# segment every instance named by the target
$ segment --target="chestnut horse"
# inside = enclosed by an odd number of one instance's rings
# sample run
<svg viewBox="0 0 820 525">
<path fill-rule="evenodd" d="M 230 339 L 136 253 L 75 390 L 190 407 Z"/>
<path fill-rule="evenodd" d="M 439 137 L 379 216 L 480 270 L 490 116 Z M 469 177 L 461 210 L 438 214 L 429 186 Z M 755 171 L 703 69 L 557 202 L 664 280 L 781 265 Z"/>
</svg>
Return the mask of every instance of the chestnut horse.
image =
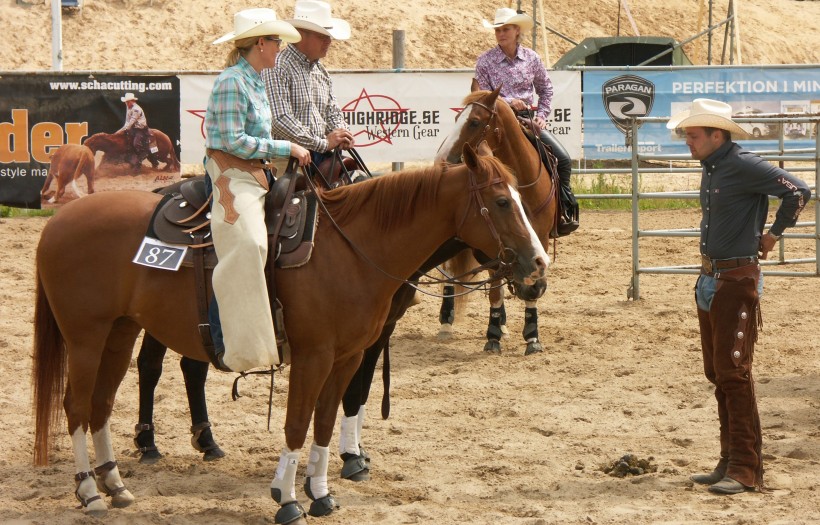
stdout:
<svg viewBox="0 0 820 525">
<path fill-rule="evenodd" d="M 57 180 L 57 189 L 55 194 L 49 198 L 48 203 L 56 203 L 64 195 L 66 188 L 70 182 L 77 197 L 85 196 L 77 184 L 77 180 L 80 176 L 85 175 L 89 194 L 94 192 L 94 185 L 95 167 L 94 154 L 88 147 L 74 144 L 64 144 L 52 153 L 49 171 L 41 192 L 41 197 L 45 198 L 53 180 Z"/>
<path fill-rule="evenodd" d="M 101 163 L 130 163 L 130 158 L 134 155 L 131 137 L 123 132 L 114 134 L 102 133 L 96 133 L 85 140 L 84 144 L 94 152 L 101 151 L 105 154 Z M 173 144 L 168 136 L 160 130 L 151 128 L 151 133 L 155 139 L 158 150 L 155 155 L 158 161 L 165 163 L 164 170 L 171 172 L 180 172 L 180 165 Z M 153 166 L 156 170 L 158 164 Z"/>
<path fill-rule="evenodd" d="M 495 157 L 478 155 L 470 146 L 464 147 L 465 165 L 446 169 L 441 165 L 379 178 L 325 192 L 311 260 L 301 267 L 278 271 L 278 295 L 285 308 L 285 324 L 292 351 L 284 446 L 270 492 L 280 506 L 275 518 L 277 523 L 304 523 L 304 511 L 296 499 L 295 478 L 312 417 L 315 436 L 309 454 L 305 492 L 312 501 L 310 515 L 327 515 L 337 507 L 327 485 L 328 448 L 342 394 L 362 359 L 362 349 L 375 342 L 388 315 L 391 299 L 401 284 L 446 240 L 457 236 L 471 247 L 497 256 L 509 266 L 512 279 L 528 286 L 544 278 L 549 259 L 523 211 L 513 176 Z M 38 248 L 33 375 L 35 418 L 34 463 L 48 464 L 51 431 L 59 417 L 59 404 L 62 399 L 74 451 L 76 495 L 88 513 L 101 517 L 108 509 L 99 492 L 111 496 L 114 507 L 129 506 L 135 498 L 124 486 L 116 463 L 109 425 L 116 391 L 129 367 L 135 339 L 143 328 L 175 352 L 203 361 L 207 359 L 199 334 L 193 270 L 186 267 L 175 273 L 132 264 L 160 196 L 151 192 L 121 191 L 100 193 L 68 203 L 44 228 Z M 91 470 L 86 436 L 90 426 L 97 467 Z M 324 330 L 316 330 L 315 319 L 323 319 Z"/>
<path fill-rule="evenodd" d="M 531 221 L 543 245 L 547 246 L 556 221 L 556 187 L 551 173 L 555 172 L 554 164 L 550 167 L 544 164 L 538 151 L 526 135 L 512 108 L 499 96 L 497 91 L 473 91 L 464 100 L 464 109 L 457 117 L 455 127 L 444 140 L 436 156 L 437 160 L 444 159 L 452 163 L 460 162 L 463 144 L 470 144 L 474 146 L 485 139 L 496 157 L 506 164 L 517 177 L 522 198 L 528 208 Z M 490 316 L 484 350 L 490 353 L 501 353 L 501 335 L 507 332 L 503 288 L 494 288 L 490 293 Z M 525 301 L 525 318 L 522 333 L 526 344 L 525 355 L 544 351 L 539 338 L 536 296 Z M 455 318 L 454 301 L 445 299 L 440 316 L 441 327 L 440 337 L 449 337 L 452 332 L 452 324 Z M 467 250 L 454 259 L 451 269 L 457 275 L 473 264 Z M 452 295 L 453 289 L 445 287 L 445 295 Z"/>
</svg>

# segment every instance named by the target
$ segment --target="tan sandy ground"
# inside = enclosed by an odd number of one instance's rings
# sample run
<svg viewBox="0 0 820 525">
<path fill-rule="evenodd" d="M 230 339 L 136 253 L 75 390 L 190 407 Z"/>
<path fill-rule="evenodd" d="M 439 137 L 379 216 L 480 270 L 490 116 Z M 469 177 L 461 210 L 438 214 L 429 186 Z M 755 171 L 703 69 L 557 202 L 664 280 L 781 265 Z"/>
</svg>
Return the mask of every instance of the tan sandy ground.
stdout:
<svg viewBox="0 0 820 525">
<path fill-rule="evenodd" d="M 373 458 L 372 481 L 358 484 L 339 480 L 340 459 L 331 457 L 330 484 L 343 508 L 336 515 L 312 523 L 550 524 L 555 523 L 820 523 L 820 345 L 815 322 L 820 313 L 817 280 L 771 277 L 763 300 L 764 322 L 756 362 L 768 482 L 773 493 L 716 497 L 686 480 L 691 472 L 711 469 L 717 453 L 717 425 L 713 397 L 702 375 L 692 295 L 693 276 L 643 276 L 640 302 L 625 300 L 630 277 L 630 215 L 622 212 L 585 212 L 582 230 L 560 243 L 547 298 L 540 303 L 543 354 L 524 358 L 520 337 L 522 310 L 510 302 L 510 336 L 499 358 L 481 353 L 486 319 L 486 302 L 477 296 L 451 342 L 436 340 L 438 301 L 428 297 L 400 323 L 393 341 L 393 412 L 386 422 L 377 417 L 382 385 L 374 386 L 364 441 Z M 157 397 L 158 444 L 167 457 L 153 468 L 138 464 L 131 440 L 137 409 L 135 363 L 121 388 L 113 420 L 114 445 L 126 483 L 138 499 L 132 508 L 111 511 L 104 523 L 173 524 L 272 523 L 276 508 L 267 491 L 281 447 L 287 377 L 277 377 L 271 432 L 266 431 L 267 380 L 251 378 L 240 385 L 244 398 L 230 401 L 231 375 L 212 372 L 208 393 L 215 436 L 229 456 L 206 465 L 190 445 L 188 412 L 177 357 L 169 354 Z M 45 219 L 1 219 L 0 224 L 0 430 L 5 445 L 0 464 L 0 523 L 99 523 L 74 509 L 71 440 L 61 436 L 50 468 L 31 467 L 32 432 L 30 374 L 32 336 L 34 249 Z M 232 3 L 224 0 L 84 0 L 83 13 L 64 19 L 64 70 L 212 70 L 220 67 L 226 50 L 206 44 L 231 28 L 230 14 L 240 7 L 271 6 L 287 17 L 292 1 Z M 333 13 L 350 20 L 355 36 L 347 43 L 336 43 L 325 63 L 332 68 L 390 68 L 392 29 L 407 30 L 407 68 L 472 67 L 476 56 L 492 44 L 492 36 L 475 29 L 501 2 L 466 0 L 420 2 L 336 0 Z M 745 0 L 740 5 L 744 64 L 820 63 L 820 1 Z M 50 68 L 50 6 L 41 0 L 0 0 L 0 23 L 5 30 L 0 53 L 0 70 L 40 70 Z M 618 8 L 613 0 L 545 1 L 551 14 L 547 22 L 573 39 L 616 34 Z M 698 1 L 630 0 L 641 33 L 687 38 L 698 31 Z M 642 265 L 694 263 L 694 239 L 649 239 L 642 241 Z M 611 478 L 597 469 L 628 453 L 651 459 L 657 473 L 623 479 Z M 652 212 L 642 216 L 642 228 L 695 227 L 697 212 Z M 550 37 L 551 63 L 570 46 L 556 37 Z M 705 63 L 706 45 L 686 48 L 697 63 Z M 99 189 L 114 189 L 121 181 L 101 175 Z M 723 18 L 729 0 L 714 1 L 716 17 Z M 805 255 L 809 247 L 789 242 L 790 249 Z M 631 34 L 626 18 L 621 18 L 622 34 Z"/>
<path fill-rule="evenodd" d="M 343 508 L 331 517 L 309 521 L 328 525 L 360 523 L 524 524 L 581 523 L 820 523 L 820 344 L 815 321 L 820 315 L 817 280 L 769 277 L 763 302 L 764 326 L 757 349 L 756 366 L 769 494 L 747 493 L 729 498 L 714 496 L 688 481 L 688 474 L 712 468 L 717 452 L 717 425 L 714 399 L 702 375 L 691 276 L 642 276 L 640 302 L 625 300 L 630 277 L 630 214 L 623 212 L 585 212 L 582 230 L 559 243 L 547 298 L 539 303 L 544 354 L 523 357 L 521 303 L 509 302 L 510 335 L 500 357 L 482 353 L 487 305 L 476 295 L 451 342 L 436 339 L 438 302 L 428 296 L 401 321 L 393 340 L 392 415 L 386 422 L 377 416 L 382 384 L 374 386 L 363 440 L 373 459 L 372 479 L 364 484 L 338 480 L 337 437 L 331 442 L 330 485 Z M 116 402 L 112 428 L 121 471 L 138 502 L 130 508 L 111 511 L 105 523 L 152 524 L 271 523 L 276 508 L 268 489 L 281 448 L 287 378 L 278 375 L 270 434 L 266 429 L 267 379 L 256 378 L 240 382 L 242 397 L 234 403 L 229 396 L 233 375 L 211 371 L 208 393 L 215 435 L 228 457 L 206 465 L 190 445 L 188 412 L 177 356 L 169 353 L 157 398 L 158 445 L 167 457 L 156 466 L 139 465 L 132 442 L 132 428 L 137 419 L 136 366 L 133 362 Z M 0 220 L 0 378 L 0 428 L 5 450 L 0 462 L 0 523 L 97 523 L 74 508 L 72 443 L 63 433 L 49 468 L 33 468 L 29 375 L 32 338 L 34 251 L 45 218 Z M 691 239 L 645 239 L 641 244 L 643 266 L 693 263 L 696 245 Z M 627 453 L 650 459 L 658 472 L 624 479 L 611 478 L 598 469 Z M 693 227 L 698 223 L 696 211 L 655 212 L 642 215 L 641 228 Z M 789 257 L 808 253 L 807 241 L 789 242 Z M 304 456 L 297 483 L 304 480 Z"/>
</svg>

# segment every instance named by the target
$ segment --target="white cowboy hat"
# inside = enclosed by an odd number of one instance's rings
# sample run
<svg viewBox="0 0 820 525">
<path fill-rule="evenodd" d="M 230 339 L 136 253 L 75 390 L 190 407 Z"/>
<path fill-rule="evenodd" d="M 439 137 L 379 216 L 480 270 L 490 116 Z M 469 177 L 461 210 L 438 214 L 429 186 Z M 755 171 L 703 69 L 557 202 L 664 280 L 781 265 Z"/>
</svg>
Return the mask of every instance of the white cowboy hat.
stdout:
<svg viewBox="0 0 820 525">
<path fill-rule="evenodd" d="M 488 29 L 494 29 L 501 26 L 509 24 L 518 25 L 522 31 L 526 31 L 532 28 L 534 24 L 533 19 L 528 15 L 521 13 L 517 13 L 514 9 L 508 8 L 500 8 L 496 11 L 494 20 L 492 23 L 486 20 L 487 19 L 482 20 L 483 26 Z"/>
<path fill-rule="evenodd" d="M 350 38 L 351 31 L 349 23 L 344 20 L 331 17 L 331 6 L 326 2 L 318 0 L 297 0 L 293 18 L 288 20 L 294 27 L 312 31 L 329 36 L 336 40 L 346 40 Z"/>
<path fill-rule="evenodd" d="M 691 127 L 710 127 L 725 130 L 739 137 L 747 137 L 748 133 L 731 119 L 732 115 L 732 109 L 729 104 L 715 100 L 702 98 L 698 98 L 693 101 L 691 109 L 679 113 L 671 117 L 667 124 L 667 129 L 673 129 Z"/>
<path fill-rule="evenodd" d="M 230 32 L 215 40 L 212 44 L 217 44 L 229 41 L 234 41 L 246 38 L 276 35 L 285 42 L 292 43 L 300 41 L 301 36 L 292 25 L 283 20 L 278 20 L 275 10 L 267 8 L 255 8 L 239 11 L 234 16 L 234 31 Z"/>
<path fill-rule="evenodd" d="M 120 101 L 125 102 L 133 100 L 135 101 L 139 99 L 133 94 L 135 93 L 128 92 L 123 97 L 122 96 Z"/>
</svg>

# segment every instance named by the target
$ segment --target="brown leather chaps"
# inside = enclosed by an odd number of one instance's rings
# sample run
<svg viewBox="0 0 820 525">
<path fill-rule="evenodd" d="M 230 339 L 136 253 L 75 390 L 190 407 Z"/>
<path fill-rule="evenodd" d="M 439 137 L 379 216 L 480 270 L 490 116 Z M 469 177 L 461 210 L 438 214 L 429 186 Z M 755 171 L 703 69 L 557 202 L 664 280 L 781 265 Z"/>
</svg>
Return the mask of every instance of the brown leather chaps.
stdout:
<svg viewBox="0 0 820 525">
<path fill-rule="evenodd" d="M 698 310 L 705 376 L 714 385 L 720 424 L 720 449 L 721 462 L 728 461 L 727 476 L 749 487 L 762 487 L 762 435 L 755 394 L 752 370 L 754 348 L 760 316 L 757 289 L 759 269 L 755 264 L 733 271 L 720 274 L 710 311 Z"/>
</svg>

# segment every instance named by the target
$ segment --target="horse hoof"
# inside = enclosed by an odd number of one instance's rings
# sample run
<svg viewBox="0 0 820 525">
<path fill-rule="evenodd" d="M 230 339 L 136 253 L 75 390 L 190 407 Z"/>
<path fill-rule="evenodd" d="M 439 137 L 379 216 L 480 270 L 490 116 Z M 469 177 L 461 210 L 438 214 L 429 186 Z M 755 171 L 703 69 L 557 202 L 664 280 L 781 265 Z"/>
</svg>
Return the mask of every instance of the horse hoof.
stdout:
<svg viewBox="0 0 820 525">
<path fill-rule="evenodd" d="M 113 496 L 112 497 L 112 506 L 115 508 L 124 508 L 129 506 L 135 502 L 135 498 L 132 493 L 126 489 Z"/>
<path fill-rule="evenodd" d="M 226 454 L 217 446 L 214 448 L 206 451 L 203 456 L 203 460 L 207 462 L 217 460 L 223 458 Z"/>
<path fill-rule="evenodd" d="M 302 506 L 298 502 L 294 501 L 285 504 L 278 510 L 275 516 L 275 523 L 282 525 L 292 524 L 297 525 L 305 524 L 306 522 L 304 518 L 306 514 Z"/>
<path fill-rule="evenodd" d="M 334 510 L 338 510 L 340 508 L 332 496 L 329 494 L 312 502 L 309 509 L 308 514 L 313 517 L 320 517 L 330 515 Z"/>
<path fill-rule="evenodd" d="M 492 339 L 487 341 L 484 347 L 484 352 L 491 354 L 501 354 L 501 350 L 500 341 Z"/>
<path fill-rule="evenodd" d="M 358 482 L 370 480 L 369 469 L 366 458 L 361 455 L 355 456 L 350 454 L 344 461 L 343 467 L 341 471 L 340 478 Z"/>
<path fill-rule="evenodd" d="M 439 340 L 443 340 L 452 338 L 453 334 L 453 328 L 452 324 L 446 323 L 440 325 L 440 329 L 437 336 Z"/>
<path fill-rule="evenodd" d="M 97 518 L 102 518 L 106 516 L 108 512 L 107 506 L 104 501 L 100 499 L 92 502 L 89 502 L 85 508 L 85 513 L 90 516 Z"/>
<path fill-rule="evenodd" d="M 525 352 L 525 356 L 543 352 L 543 347 L 539 341 L 533 341 L 528 343 Z"/>
<path fill-rule="evenodd" d="M 139 463 L 147 465 L 152 465 L 158 462 L 164 456 L 157 450 L 150 450 L 143 453 L 139 459 Z"/>
</svg>

